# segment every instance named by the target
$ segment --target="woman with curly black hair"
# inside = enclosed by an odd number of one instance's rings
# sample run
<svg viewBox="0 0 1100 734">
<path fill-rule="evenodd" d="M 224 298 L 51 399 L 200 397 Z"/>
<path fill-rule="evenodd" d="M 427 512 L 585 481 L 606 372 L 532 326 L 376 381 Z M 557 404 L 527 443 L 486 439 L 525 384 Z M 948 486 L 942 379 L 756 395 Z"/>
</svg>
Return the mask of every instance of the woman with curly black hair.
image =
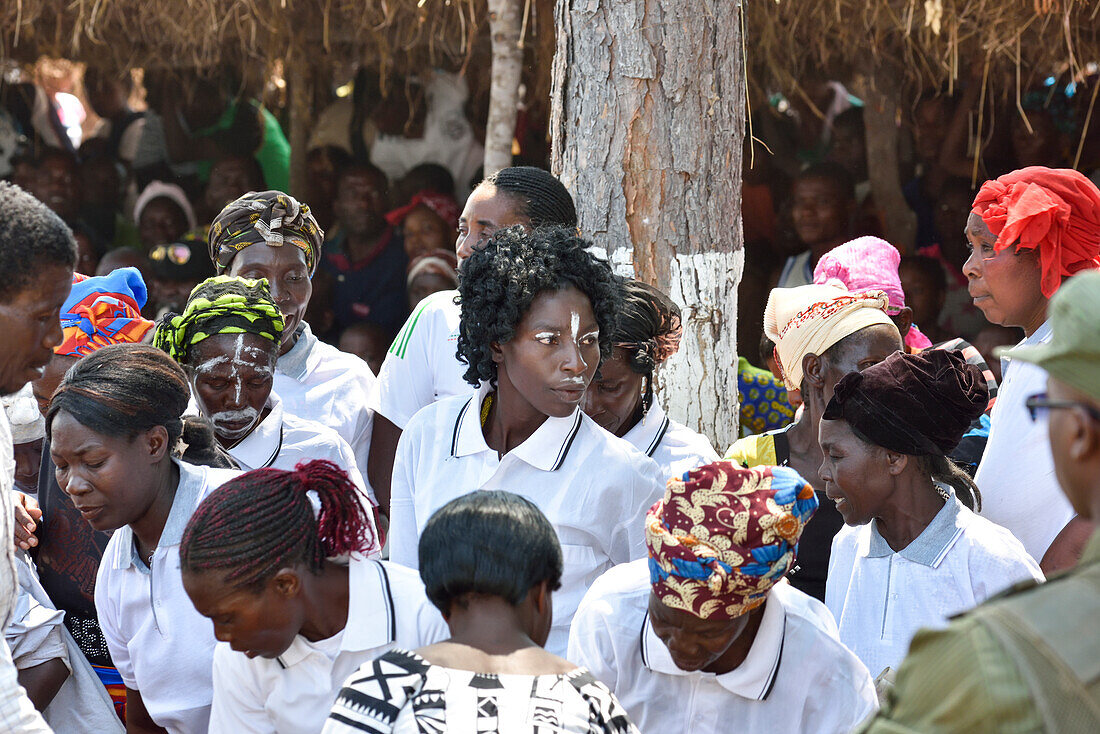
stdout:
<svg viewBox="0 0 1100 734">
<path fill-rule="evenodd" d="M 585 395 L 584 412 L 606 430 L 625 440 L 657 462 L 665 477 L 681 476 L 686 471 L 718 460 L 718 456 L 706 437 L 669 418 L 655 398 L 653 382 L 655 369 L 678 351 L 682 330 L 679 306 L 657 289 L 641 281 L 629 280 L 624 287 L 624 296 L 617 329 L 612 338 L 613 350 L 611 357 L 602 364 L 593 384 Z"/>
<path fill-rule="evenodd" d="M 587 252 L 588 243 L 569 228 L 555 227 L 527 231 L 514 227 L 497 231 L 482 249 L 475 250 L 462 266 L 459 288 L 460 321 L 458 349 L 468 383 L 478 388 L 474 396 L 455 396 L 441 400 L 418 412 L 407 425 L 397 449 L 392 482 L 390 559 L 416 568 L 418 535 L 433 512 L 454 498 L 478 489 L 505 489 L 528 498 L 546 514 L 561 540 L 564 563 L 561 591 L 556 596 L 554 623 L 545 648 L 559 656 L 565 651 L 569 622 L 589 583 L 610 566 L 644 557 L 644 512 L 662 495 L 664 483 L 658 465 L 625 442 L 607 433 L 579 409 L 600 362 L 610 355 L 622 291 L 608 264 Z"/>
</svg>

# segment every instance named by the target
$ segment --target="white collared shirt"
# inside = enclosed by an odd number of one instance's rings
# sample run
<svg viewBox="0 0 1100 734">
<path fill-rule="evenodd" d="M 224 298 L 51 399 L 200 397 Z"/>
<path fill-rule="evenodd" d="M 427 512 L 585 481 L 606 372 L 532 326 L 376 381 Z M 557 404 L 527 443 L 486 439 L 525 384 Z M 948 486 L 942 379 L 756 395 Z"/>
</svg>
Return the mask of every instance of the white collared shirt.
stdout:
<svg viewBox="0 0 1100 734">
<path fill-rule="evenodd" d="M 1025 362 L 1002 359 L 1003 377 L 996 402 L 991 413 L 991 426 L 984 454 L 974 479 L 982 494 L 982 516 L 1012 532 L 1032 557 L 1041 561 L 1056 536 L 1074 516 L 1073 509 L 1060 487 L 1055 475 L 1046 421 L 1031 421 L 1025 402 L 1030 395 L 1046 392 L 1047 373 L 1041 367 Z M 1049 320 L 1020 345 L 1035 345 L 1049 342 L 1053 334 Z"/>
<path fill-rule="evenodd" d="M 212 694 L 211 669 L 215 641 L 212 623 L 197 612 L 183 588 L 178 547 L 187 523 L 205 496 L 240 472 L 176 462 L 181 474 L 175 497 L 149 568 L 140 559 L 130 526 L 115 530 L 106 548 L 96 578 L 95 603 L 99 622 L 112 659 L 127 688 L 140 691 L 144 705 L 153 721 L 173 734 L 196 734 L 207 730 Z"/>
<path fill-rule="evenodd" d="M 364 361 L 356 356 L 342 352 L 316 338 L 307 323 L 302 322 L 297 342 L 288 352 L 278 358 L 272 389 L 282 399 L 286 413 L 322 424 L 334 430 L 351 446 L 358 467 L 365 468 L 367 464 L 374 415 L 368 404 L 369 396 L 374 392 L 376 378 Z"/>
<path fill-rule="evenodd" d="M 292 472 L 299 463 L 314 460 L 329 460 L 347 472 L 352 483 L 374 501 L 372 494 L 360 472 L 351 448 L 341 436 L 331 429 L 315 421 L 304 419 L 284 411 L 282 399 L 273 391 L 268 400 L 269 413 L 248 435 L 228 451 L 244 471 L 269 467 Z M 370 550 L 369 555 L 376 556 L 380 553 L 380 546 Z M 373 528 L 373 507 L 367 507 Z M 374 537 L 379 537 L 375 530 Z"/>
<path fill-rule="evenodd" d="M 894 552 L 876 529 L 875 521 L 859 527 L 844 527 L 833 539 L 826 590 L 826 603 L 838 623 L 840 638 L 877 677 L 887 666 L 897 670 L 908 649 L 912 636 L 922 627 L 945 627 L 950 616 L 975 606 L 1018 581 L 1044 578 L 1037 564 L 1010 532 L 971 512 L 952 494 L 925 530 L 903 550 Z"/>
<path fill-rule="evenodd" d="M 839 641 L 831 615 L 821 603 L 782 581 L 770 590 L 755 639 L 743 664 L 723 675 L 679 670 L 649 622 L 648 607 L 651 591 L 647 559 L 613 568 L 595 582 L 577 610 L 570 634 L 567 659 L 587 668 L 613 691 L 641 732 L 689 732 L 699 734 L 733 731 L 755 734 L 787 733 L 824 734 L 847 732 L 878 707 L 873 682 L 864 665 Z"/>
<path fill-rule="evenodd" d="M 624 441 L 608 433 L 578 409 L 565 418 L 549 417 L 528 439 L 501 458 L 485 442 L 480 421 L 480 406 L 490 387 L 484 384 L 474 397 L 451 397 L 421 410 L 406 427 L 397 448 L 392 485 L 390 547 L 392 561 L 416 568 L 418 536 L 432 514 L 449 501 L 477 489 L 502 489 L 524 496 L 538 506 L 554 527 L 561 542 L 564 566 L 562 588 L 554 594 L 554 621 L 546 649 L 557 655 L 564 654 L 570 621 L 580 599 L 591 583 L 610 566 L 646 556 L 644 533 L 645 512 L 664 493 L 664 479 L 656 464 Z"/>
<path fill-rule="evenodd" d="M 349 565 L 349 593 L 347 625 L 337 637 L 313 643 L 298 635 L 279 659 L 253 658 L 232 650 L 227 643 L 218 643 L 213 662 L 214 695 L 209 734 L 312 734 L 320 731 L 345 679 L 361 666 L 397 646 L 412 649 L 450 638 L 449 630 L 436 608 L 427 600 L 418 573 L 397 564 L 353 558 Z"/>
<path fill-rule="evenodd" d="M 462 377 L 468 367 L 457 359 L 457 343 L 460 319 L 460 307 L 453 301 L 459 292 L 452 290 L 434 293 L 423 299 L 413 311 L 393 342 L 379 371 L 376 390 L 371 399 L 371 408 L 403 430 L 417 411 L 445 397 L 473 394 L 474 388 Z"/>
<path fill-rule="evenodd" d="M 655 399 L 644 417 L 622 438 L 656 462 L 665 478 L 680 477 L 687 471 L 701 465 L 718 461 L 719 457 L 706 437 L 669 418 Z"/>
</svg>

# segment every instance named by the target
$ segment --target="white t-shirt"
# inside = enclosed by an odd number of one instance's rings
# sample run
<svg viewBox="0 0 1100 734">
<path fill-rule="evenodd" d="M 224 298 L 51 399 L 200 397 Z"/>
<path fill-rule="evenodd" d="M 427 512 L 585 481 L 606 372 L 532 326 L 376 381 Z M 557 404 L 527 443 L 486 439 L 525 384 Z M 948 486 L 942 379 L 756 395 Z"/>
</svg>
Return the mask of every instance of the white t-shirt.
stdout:
<svg viewBox="0 0 1100 734">
<path fill-rule="evenodd" d="M 622 438 L 656 462 L 665 478 L 680 477 L 687 471 L 701 465 L 718 461 L 719 457 L 706 437 L 667 417 L 662 407 L 655 399 L 647 414 Z"/>
<path fill-rule="evenodd" d="M 277 659 L 253 658 L 232 650 L 226 642 L 217 644 L 213 665 L 214 695 L 209 734 L 313 734 L 320 731 L 344 681 L 362 665 L 396 646 L 416 648 L 450 638 L 449 630 L 437 609 L 427 600 L 418 573 L 395 564 L 353 558 L 349 565 L 349 601 L 347 626 L 340 634 L 312 643 L 298 635 L 289 648 Z"/>
<path fill-rule="evenodd" d="M 20 587 L 14 615 L 4 632 L 17 669 L 22 670 L 38 666 L 55 659 L 61 660 L 69 670 L 69 675 L 43 712 L 43 717 L 56 734 L 122 734 L 124 729 L 104 686 L 63 623 L 64 613 L 56 609 L 41 584 L 30 559 L 21 551 L 17 563 Z"/>
<path fill-rule="evenodd" d="M 180 484 L 149 568 L 140 559 L 130 526 L 115 530 L 106 548 L 96 578 L 95 603 L 99 622 L 112 659 L 127 688 L 138 690 L 152 720 L 172 734 L 198 734 L 207 730 L 212 694 L 211 670 L 215 641 L 212 623 L 197 611 L 183 588 L 178 549 L 185 526 L 202 500 L 218 487 L 240 473 L 177 462 L 180 472 Z"/>
<path fill-rule="evenodd" d="M 576 612 L 570 633 L 567 659 L 586 667 L 612 690 L 641 732 L 688 732 L 702 734 L 735 731 L 747 734 L 797 733 L 802 734 L 846 734 L 878 707 L 873 682 L 865 666 L 838 640 L 835 623 L 824 605 L 782 581 L 770 590 L 756 637 L 743 664 L 728 673 L 685 672 L 676 667 L 667 648 L 654 633 L 647 614 L 651 590 L 647 559 L 613 568 L 596 581 Z"/>
<path fill-rule="evenodd" d="M 949 617 L 977 605 L 1018 581 L 1044 578 L 1037 564 L 1008 531 L 971 512 L 952 495 L 926 529 L 902 551 L 894 552 L 871 523 L 856 527 L 844 527 L 833 539 L 826 590 L 826 604 L 837 621 L 841 639 L 877 677 L 887 666 L 897 670 L 908 650 L 911 639 L 920 627 L 946 627 Z"/>
<path fill-rule="evenodd" d="M 570 619 L 588 586 L 609 566 L 645 557 L 644 520 L 649 507 L 663 495 L 665 482 L 656 464 L 624 441 L 608 433 L 578 409 L 566 418 L 549 417 L 528 439 L 501 458 L 485 443 L 478 410 L 489 389 L 485 384 L 474 397 L 450 397 L 421 410 L 407 426 L 397 447 L 392 484 L 390 543 L 391 560 L 414 568 L 418 565 L 417 546 L 419 536 L 431 515 L 450 500 L 478 489 L 502 489 L 524 496 L 538 506 L 557 531 L 562 547 L 564 570 L 561 589 L 554 594 L 554 621 L 546 649 L 557 655 L 564 655 Z"/>
<path fill-rule="evenodd" d="M 272 391 L 268 403 L 270 412 L 249 434 L 232 448 L 227 451 L 244 471 L 269 467 L 292 472 L 299 463 L 314 460 L 329 460 L 347 472 L 353 484 L 373 500 L 373 495 L 363 479 L 351 449 L 347 442 L 333 430 L 315 421 L 304 419 L 285 411 L 281 398 Z"/>
<path fill-rule="evenodd" d="M 375 376 L 363 360 L 318 340 L 312 333 L 308 324 L 303 323 L 295 346 L 278 359 L 272 389 L 282 399 L 285 411 L 298 417 L 317 422 L 334 430 L 351 446 L 358 467 L 367 467 L 373 418 L 368 399 L 375 388 Z"/>
<path fill-rule="evenodd" d="M 394 340 L 379 371 L 376 390 L 371 399 L 371 408 L 399 428 L 404 429 L 415 413 L 438 400 L 455 395 L 471 395 L 475 389 L 462 377 L 468 367 L 456 357 L 461 308 L 453 301 L 459 292 L 452 290 L 438 292 L 427 297 L 418 304 Z"/>
<path fill-rule="evenodd" d="M 982 494 L 981 516 L 1006 528 L 1018 539 L 1033 558 L 1040 561 L 1057 535 L 1074 516 L 1073 508 L 1060 488 L 1055 475 L 1046 421 L 1032 422 L 1025 404 L 1030 395 L 1046 392 L 1047 373 L 1041 368 L 1029 363 L 1004 359 L 1003 377 L 996 402 L 991 413 L 991 427 L 984 454 L 975 476 L 975 481 Z M 1049 320 L 1020 344 L 1031 345 L 1049 342 L 1053 334 Z"/>
</svg>

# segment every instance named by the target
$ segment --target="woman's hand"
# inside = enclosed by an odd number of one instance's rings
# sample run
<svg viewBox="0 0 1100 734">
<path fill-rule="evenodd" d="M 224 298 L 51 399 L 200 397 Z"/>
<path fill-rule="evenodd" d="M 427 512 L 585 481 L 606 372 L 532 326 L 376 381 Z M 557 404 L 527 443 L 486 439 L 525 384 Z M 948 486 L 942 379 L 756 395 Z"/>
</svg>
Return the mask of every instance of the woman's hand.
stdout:
<svg viewBox="0 0 1100 734">
<path fill-rule="evenodd" d="M 23 550 L 27 550 L 38 545 L 38 539 L 34 533 L 37 528 L 37 523 L 43 516 L 36 499 L 15 490 L 14 517 L 15 521 L 14 534 L 15 546 Z"/>
</svg>

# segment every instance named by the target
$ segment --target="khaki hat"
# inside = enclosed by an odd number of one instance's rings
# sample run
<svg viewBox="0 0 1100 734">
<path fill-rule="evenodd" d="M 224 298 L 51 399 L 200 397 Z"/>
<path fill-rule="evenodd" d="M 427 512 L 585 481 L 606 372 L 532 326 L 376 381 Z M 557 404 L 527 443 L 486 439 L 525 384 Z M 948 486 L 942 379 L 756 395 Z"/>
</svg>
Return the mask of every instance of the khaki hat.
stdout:
<svg viewBox="0 0 1100 734">
<path fill-rule="evenodd" d="M 1100 404 L 1100 271 L 1087 271 L 1070 278 L 1050 300 L 1049 317 L 1052 328 L 1052 339 L 1046 344 L 1020 346 L 1004 352 L 1004 356 L 1037 365 L 1062 382 L 1084 393 Z"/>
</svg>

